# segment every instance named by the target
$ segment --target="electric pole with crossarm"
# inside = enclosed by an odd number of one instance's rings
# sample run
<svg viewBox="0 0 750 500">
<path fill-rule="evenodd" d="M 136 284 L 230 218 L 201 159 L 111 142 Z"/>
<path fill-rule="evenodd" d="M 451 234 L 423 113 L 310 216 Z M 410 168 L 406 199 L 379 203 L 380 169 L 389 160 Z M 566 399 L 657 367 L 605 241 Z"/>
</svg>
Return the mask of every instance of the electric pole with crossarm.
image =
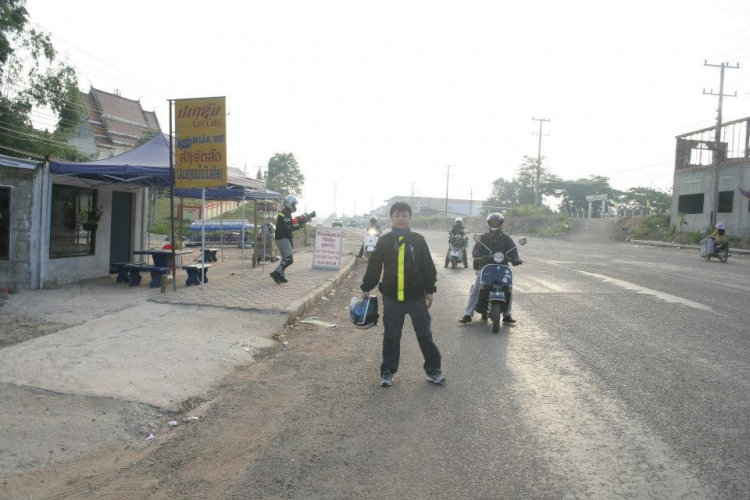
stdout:
<svg viewBox="0 0 750 500">
<path fill-rule="evenodd" d="M 543 134 L 542 132 L 543 122 L 549 122 L 552 120 L 543 118 L 539 119 L 532 117 L 532 120 L 539 122 L 539 134 L 532 133 L 539 136 L 538 151 L 536 170 L 535 182 L 534 197 L 534 206 L 538 207 L 540 203 L 540 185 L 541 163 L 541 152 L 542 136 L 544 135 L 549 136 L 549 134 Z"/>
<path fill-rule="evenodd" d="M 703 95 L 709 95 L 718 96 L 719 99 L 715 137 L 715 144 L 713 154 L 714 173 L 713 186 L 713 207 L 711 215 L 711 227 L 715 226 L 718 219 L 719 199 L 719 163 L 723 161 L 721 150 L 721 135 L 722 119 L 723 97 L 737 97 L 736 90 L 733 95 L 723 93 L 724 87 L 724 71 L 726 68 L 739 69 L 739 63 L 733 66 L 728 63 L 723 62 L 719 65 L 715 64 L 710 64 L 704 60 L 704 66 L 707 66 L 720 68 L 720 82 L 719 93 L 707 92 L 703 88 Z"/>
</svg>

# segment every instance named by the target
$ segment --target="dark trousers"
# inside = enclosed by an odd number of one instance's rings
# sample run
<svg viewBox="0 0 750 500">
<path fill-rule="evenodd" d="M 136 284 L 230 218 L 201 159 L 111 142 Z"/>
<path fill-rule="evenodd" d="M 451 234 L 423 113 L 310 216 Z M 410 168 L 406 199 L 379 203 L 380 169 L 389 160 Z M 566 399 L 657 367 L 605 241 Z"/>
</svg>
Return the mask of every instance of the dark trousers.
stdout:
<svg viewBox="0 0 750 500">
<path fill-rule="evenodd" d="M 381 373 L 388 371 L 396 373 L 398 369 L 400 356 L 400 345 L 405 317 L 407 313 L 411 318 L 418 342 L 425 361 L 423 366 L 426 373 L 430 375 L 441 373 L 441 355 L 433 339 L 431 331 L 431 317 L 425 303 L 424 297 L 401 302 L 387 296 L 383 295 L 383 319 L 384 333 L 382 353 L 384 358 L 380 368 Z"/>
</svg>

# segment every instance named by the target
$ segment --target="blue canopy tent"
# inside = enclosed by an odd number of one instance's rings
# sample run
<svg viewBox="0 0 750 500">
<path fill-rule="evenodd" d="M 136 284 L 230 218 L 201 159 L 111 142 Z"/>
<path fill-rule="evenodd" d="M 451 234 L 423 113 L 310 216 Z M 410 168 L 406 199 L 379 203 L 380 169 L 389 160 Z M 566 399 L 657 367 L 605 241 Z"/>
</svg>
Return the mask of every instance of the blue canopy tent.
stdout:
<svg viewBox="0 0 750 500">
<path fill-rule="evenodd" d="M 156 135 L 141 146 L 113 157 L 90 162 L 50 162 L 50 173 L 57 177 L 71 176 L 100 185 L 104 183 L 125 183 L 158 188 L 170 187 L 172 183 L 172 174 L 170 162 L 170 136 L 162 133 Z M 247 177 L 238 169 L 229 167 L 227 174 L 227 188 L 185 189 L 174 189 L 174 196 L 196 198 L 202 199 L 205 212 L 205 199 L 233 200 L 238 201 L 255 200 L 279 200 L 283 197 L 280 193 L 266 190 L 264 182 Z M 243 245 L 243 271 L 244 269 L 244 243 Z"/>
</svg>

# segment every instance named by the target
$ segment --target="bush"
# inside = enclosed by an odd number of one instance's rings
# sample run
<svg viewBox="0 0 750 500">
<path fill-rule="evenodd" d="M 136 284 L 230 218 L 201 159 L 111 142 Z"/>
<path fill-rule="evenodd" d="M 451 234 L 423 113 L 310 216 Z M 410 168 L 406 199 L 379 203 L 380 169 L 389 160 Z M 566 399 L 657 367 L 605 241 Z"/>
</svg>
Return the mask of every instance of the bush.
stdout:
<svg viewBox="0 0 750 500">
<path fill-rule="evenodd" d="M 552 210 L 545 206 L 540 207 L 536 207 L 532 205 L 522 205 L 511 210 L 508 214 L 508 216 L 513 217 L 548 217 L 554 214 Z"/>
</svg>

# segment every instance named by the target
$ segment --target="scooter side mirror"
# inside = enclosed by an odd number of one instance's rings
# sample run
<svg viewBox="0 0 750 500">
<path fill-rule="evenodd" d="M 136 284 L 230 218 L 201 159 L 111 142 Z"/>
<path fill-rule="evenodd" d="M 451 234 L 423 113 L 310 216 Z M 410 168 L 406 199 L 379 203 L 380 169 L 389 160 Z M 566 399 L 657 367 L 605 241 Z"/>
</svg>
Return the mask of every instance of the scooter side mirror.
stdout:
<svg viewBox="0 0 750 500">
<path fill-rule="evenodd" d="M 527 242 L 527 238 L 525 237 L 521 237 L 519 240 L 519 244 L 521 245 L 525 245 Z"/>
</svg>

